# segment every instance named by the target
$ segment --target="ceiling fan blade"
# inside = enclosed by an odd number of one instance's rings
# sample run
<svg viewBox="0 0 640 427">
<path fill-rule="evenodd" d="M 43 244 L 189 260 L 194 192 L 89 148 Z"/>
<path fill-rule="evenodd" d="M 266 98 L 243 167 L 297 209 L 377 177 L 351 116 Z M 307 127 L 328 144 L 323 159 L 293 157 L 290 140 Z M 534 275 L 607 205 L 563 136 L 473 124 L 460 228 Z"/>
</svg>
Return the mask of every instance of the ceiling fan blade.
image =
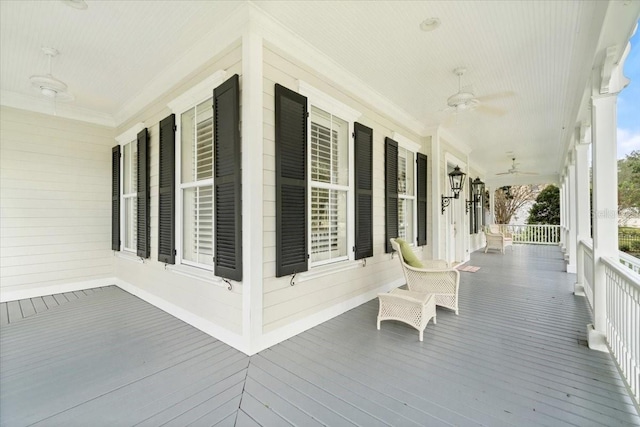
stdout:
<svg viewBox="0 0 640 427">
<path fill-rule="evenodd" d="M 495 174 L 497 175 L 508 175 L 512 173 L 510 172 L 504 172 L 500 173 Z"/>
<path fill-rule="evenodd" d="M 504 91 L 506 92 L 502 92 L 475 97 L 479 100 L 485 102 L 485 101 L 489 101 L 501 99 L 508 98 L 515 96 L 515 92 L 511 91 Z"/>
<path fill-rule="evenodd" d="M 538 175 L 538 173 L 534 172 L 527 172 L 517 171 L 514 173 L 522 175 Z"/>
<path fill-rule="evenodd" d="M 506 111 L 503 109 L 486 105 L 485 104 L 481 104 L 475 108 L 476 111 L 487 114 L 500 117 L 505 115 Z"/>
</svg>

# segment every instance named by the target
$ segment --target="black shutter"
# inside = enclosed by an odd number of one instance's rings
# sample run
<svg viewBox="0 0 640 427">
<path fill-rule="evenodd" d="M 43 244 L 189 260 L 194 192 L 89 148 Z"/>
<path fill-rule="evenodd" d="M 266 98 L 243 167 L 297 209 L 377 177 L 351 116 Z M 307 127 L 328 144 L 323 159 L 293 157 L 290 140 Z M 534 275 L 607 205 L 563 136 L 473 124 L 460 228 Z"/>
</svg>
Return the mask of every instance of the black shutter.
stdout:
<svg viewBox="0 0 640 427">
<path fill-rule="evenodd" d="M 280 85 L 275 84 L 275 140 L 276 184 L 276 276 L 279 277 L 307 270 L 308 251 L 307 230 L 307 98 Z"/>
<path fill-rule="evenodd" d="M 149 141 L 147 127 L 138 133 L 137 138 L 137 225 L 137 238 L 136 247 L 138 256 L 144 258 L 149 258 L 150 254 L 150 200 L 149 165 Z"/>
<path fill-rule="evenodd" d="M 372 136 L 373 130 L 359 123 L 354 123 L 355 136 L 354 141 L 355 167 L 355 259 L 359 259 L 373 256 L 372 202 L 372 168 L 373 164 L 372 159 Z"/>
<path fill-rule="evenodd" d="M 121 149 L 120 144 L 112 148 L 112 250 L 116 251 L 120 251 L 120 161 Z"/>
<path fill-rule="evenodd" d="M 158 250 L 158 261 L 169 264 L 175 264 L 175 132 L 176 128 L 175 123 L 175 115 L 171 114 L 160 122 L 160 128 L 159 137 L 160 141 L 159 164 L 159 201 Z"/>
<path fill-rule="evenodd" d="M 398 143 L 390 138 L 385 138 L 385 252 L 389 253 L 393 251 L 389 239 L 398 237 Z"/>
<path fill-rule="evenodd" d="M 469 212 L 469 216 L 470 220 L 469 224 L 470 226 L 470 234 L 474 234 L 475 212 L 475 203 L 468 204 L 465 200 L 466 206 L 467 204 L 466 208 Z M 469 194 L 470 192 L 469 201 L 473 201 L 474 196 L 470 193 L 472 193 L 472 182 L 473 182 L 472 178 L 469 178 L 469 184 L 468 189 Z"/>
<path fill-rule="evenodd" d="M 423 246 L 427 244 L 427 156 L 417 152 L 417 234 L 417 246 Z"/>
<path fill-rule="evenodd" d="M 242 243 L 241 190 L 241 145 L 239 128 L 240 122 L 239 99 L 239 78 L 237 73 L 221 85 L 214 89 L 214 129 L 215 133 L 214 144 L 215 163 L 214 174 L 215 195 L 214 199 L 215 265 L 215 275 L 238 281 L 242 280 Z"/>
</svg>

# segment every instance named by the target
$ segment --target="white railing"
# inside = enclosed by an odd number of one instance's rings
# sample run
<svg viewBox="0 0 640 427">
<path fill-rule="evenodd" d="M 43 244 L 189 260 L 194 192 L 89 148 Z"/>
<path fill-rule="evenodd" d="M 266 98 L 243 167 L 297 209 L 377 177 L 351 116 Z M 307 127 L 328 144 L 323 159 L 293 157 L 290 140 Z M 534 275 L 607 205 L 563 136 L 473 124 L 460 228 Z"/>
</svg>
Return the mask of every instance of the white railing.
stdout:
<svg viewBox="0 0 640 427">
<path fill-rule="evenodd" d="M 606 282 L 606 337 L 611 352 L 624 375 L 637 404 L 640 400 L 640 275 L 632 271 L 613 258 L 601 258 L 605 266 Z"/>
<path fill-rule="evenodd" d="M 525 225 L 503 224 L 499 224 L 500 230 L 503 233 L 507 233 L 512 234 L 514 243 L 527 244 L 556 245 L 560 242 L 560 225 Z"/>
<path fill-rule="evenodd" d="M 640 274 L 640 259 L 637 258 L 624 252 L 620 251 L 619 253 L 620 263 L 626 266 L 635 272 Z"/>
<path fill-rule="evenodd" d="M 580 247 L 579 250 L 582 250 L 584 255 L 583 263 L 582 282 L 584 288 L 584 292 L 589 304 L 593 309 L 594 287 L 594 281 L 593 268 L 594 264 L 593 257 L 593 249 L 592 242 L 580 240 L 579 243 Z"/>
</svg>

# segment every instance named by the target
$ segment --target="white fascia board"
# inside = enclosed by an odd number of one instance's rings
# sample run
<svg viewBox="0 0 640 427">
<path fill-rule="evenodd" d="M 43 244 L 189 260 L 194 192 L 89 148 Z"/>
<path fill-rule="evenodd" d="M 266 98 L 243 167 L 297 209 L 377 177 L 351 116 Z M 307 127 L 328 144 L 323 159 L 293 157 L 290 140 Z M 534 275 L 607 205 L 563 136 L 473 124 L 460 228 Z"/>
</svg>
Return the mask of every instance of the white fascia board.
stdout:
<svg viewBox="0 0 640 427">
<path fill-rule="evenodd" d="M 462 152 L 466 157 L 472 152 L 472 148 L 466 144 L 459 140 L 459 138 L 455 136 L 449 131 L 440 126 L 438 133 L 438 137 L 446 139 L 448 143 L 458 150 Z"/>
<path fill-rule="evenodd" d="M 469 155 L 469 168 L 472 169 L 477 172 L 480 177 L 484 177 L 487 173 L 485 168 L 480 167 Z"/>
<path fill-rule="evenodd" d="M 424 132 L 424 125 L 418 120 L 349 72 L 326 55 L 291 30 L 283 26 L 263 11 L 250 4 L 252 11 L 252 23 L 267 42 L 271 43 L 301 63 L 306 65 L 315 70 L 322 70 L 322 74 L 346 92 L 355 96 L 388 117 L 415 133 L 422 136 Z"/>
<path fill-rule="evenodd" d="M 179 96 L 167 104 L 169 108 L 173 113 L 177 114 L 181 113 L 206 100 L 213 97 L 213 89 L 220 85 L 224 80 L 227 74 L 225 70 L 218 70 L 212 75 L 183 93 Z"/>
<path fill-rule="evenodd" d="M 139 122 L 115 138 L 119 145 L 124 145 L 136 139 L 139 132 L 145 128 L 145 124 L 143 122 Z"/>
<path fill-rule="evenodd" d="M 310 104 L 328 112 L 348 122 L 355 122 L 362 114 L 358 111 L 350 107 L 309 84 L 306 81 L 298 80 L 298 89 L 299 93 L 307 97 Z"/>
<path fill-rule="evenodd" d="M 115 121 L 111 115 L 77 107 L 73 104 L 56 102 L 55 110 L 51 99 L 27 95 L 11 91 L 0 90 L 0 104 L 9 107 L 50 115 L 55 115 L 62 118 L 75 120 L 115 128 Z"/>
<path fill-rule="evenodd" d="M 401 147 L 409 151 L 416 153 L 420 152 L 421 148 L 422 148 L 421 144 L 417 143 L 405 136 L 397 132 L 394 132 L 392 137 L 399 145 Z"/>
</svg>

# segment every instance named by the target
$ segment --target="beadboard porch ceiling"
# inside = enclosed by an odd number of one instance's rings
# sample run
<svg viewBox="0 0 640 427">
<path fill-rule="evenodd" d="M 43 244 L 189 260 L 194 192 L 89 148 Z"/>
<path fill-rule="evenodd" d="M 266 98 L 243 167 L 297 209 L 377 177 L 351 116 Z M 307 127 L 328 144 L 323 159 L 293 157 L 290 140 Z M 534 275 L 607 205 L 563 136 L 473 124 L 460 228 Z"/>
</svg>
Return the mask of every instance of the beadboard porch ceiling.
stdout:
<svg viewBox="0 0 640 427">
<path fill-rule="evenodd" d="M 0 1 L 1 102 L 6 105 L 39 105 L 41 110 L 49 108 L 29 84 L 29 75 L 46 73 L 46 59 L 39 47 L 52 46 L 62 53 L 53 61 L 53 75 L 67 83 L 76 100 L 72 104 L 59 106 L 60 111 L 74 111 L 118 125 L 130 103 L 160 76 L 170 73 L 192 48 L 210 36 L 236 12 L 247 4 L 283 25 L 419 124 L 424 134 L 442 123 L 453 138 L 470 148 L 475 165 L 490 177 L 511 167 L 511 157 L 517 157 L 521 170 L 534 171 L 543 176 L 554 176 L 561 170 L 569 133 L 574 128 L 590 73 L 590 65 L 602 39 L 601 29 L 612 8 L 619 9 L 619 33 L 612 41 L 628 40 L 639 7 L 633 2 L 525 1 L 252 1 L 87 1 L 88 10 L 75 10 L 61 1 Z M 454 117 L 442 111 L 447 105 L 447 98 L 458 90 L 458 81 L 452 70 L 457 67 L 467 67 L 462 86 L 471 85 L 476 96 L 486 96 L 485 109 L 462 113 Z M 440 18 L 441 26 L 432 32 L 420 31 L 420 22 L 431 17 Z"/>
</svg>

